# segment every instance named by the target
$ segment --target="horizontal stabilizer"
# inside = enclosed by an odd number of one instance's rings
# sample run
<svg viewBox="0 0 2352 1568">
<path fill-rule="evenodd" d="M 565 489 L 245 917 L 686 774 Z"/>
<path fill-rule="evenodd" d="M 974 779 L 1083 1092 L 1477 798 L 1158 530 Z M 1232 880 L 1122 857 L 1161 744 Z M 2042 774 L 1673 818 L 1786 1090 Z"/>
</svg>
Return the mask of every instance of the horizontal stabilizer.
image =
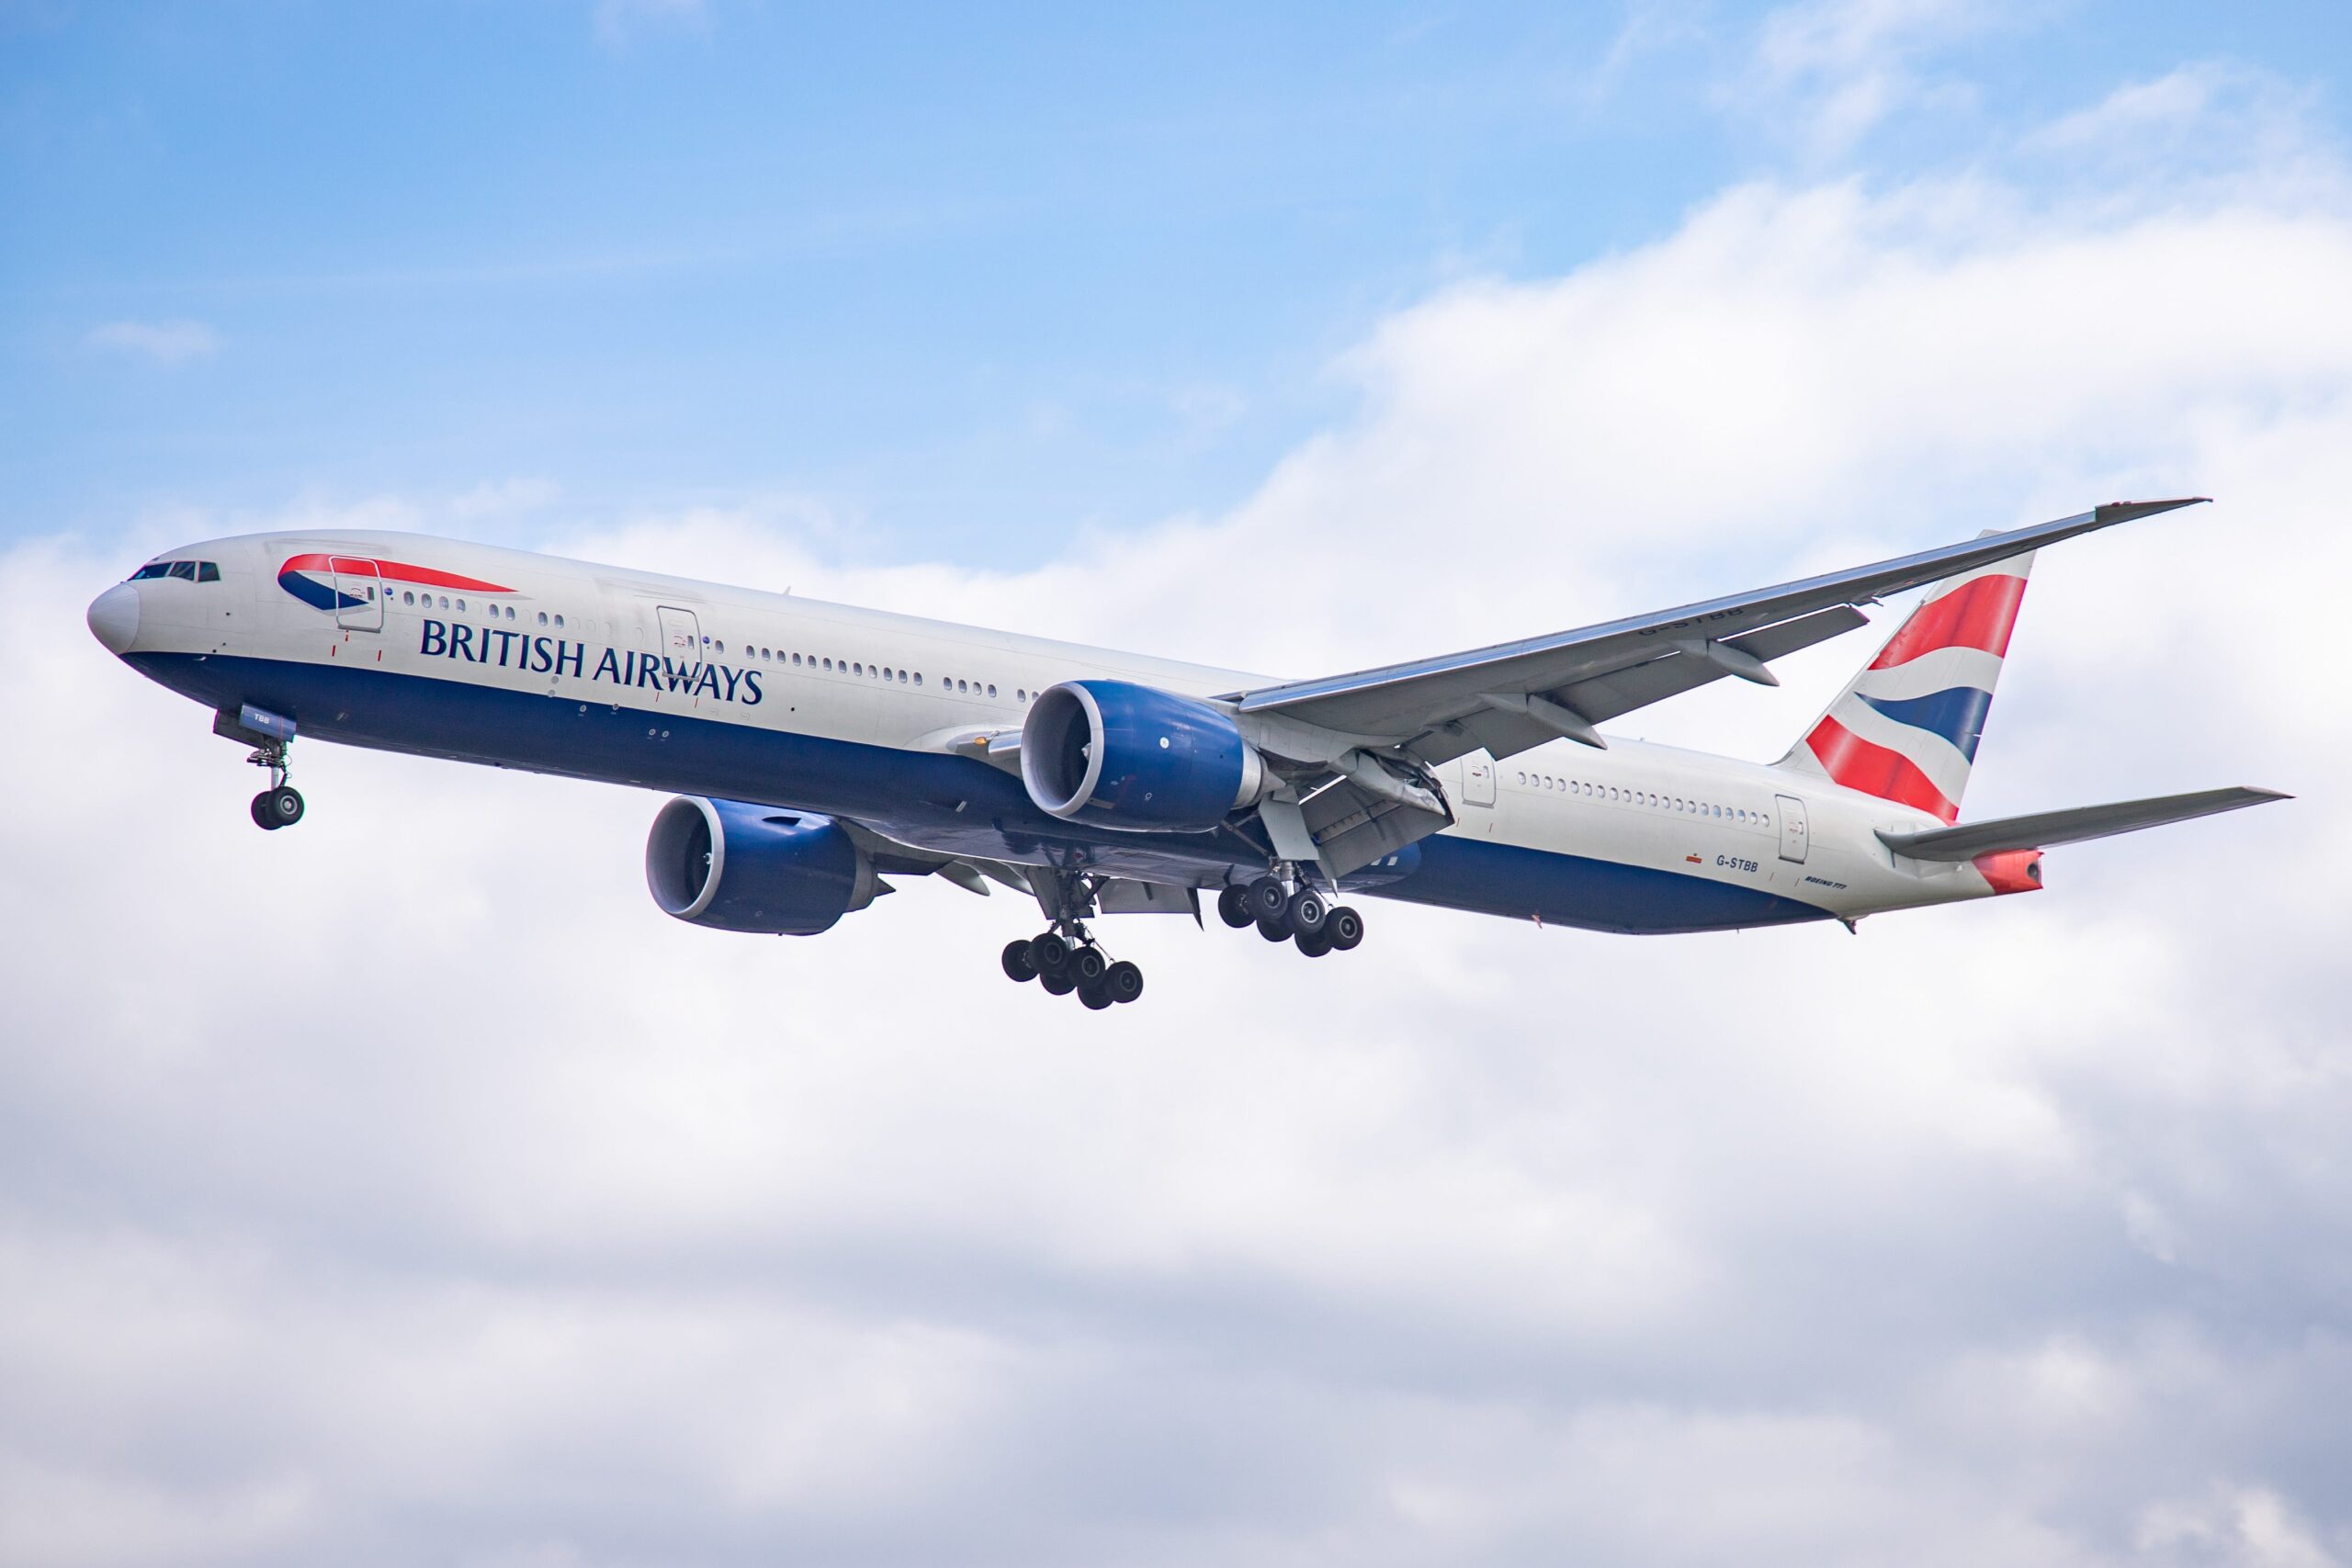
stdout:
<svg viewBox="0 0 2352 1568">
<path fill-rule="evenodd" d="M 1935 862 L 1965 862 L 1985 854 L 2033 849 L 2111 836 L 2290 797 L 2280 792 L 2253 787 L 2231 787 L 2128 802 L 2077 807 L 1910 833 L 1880 831 L 1877 836 L 1892 852 L 1913 859 Z"/>
</svg>

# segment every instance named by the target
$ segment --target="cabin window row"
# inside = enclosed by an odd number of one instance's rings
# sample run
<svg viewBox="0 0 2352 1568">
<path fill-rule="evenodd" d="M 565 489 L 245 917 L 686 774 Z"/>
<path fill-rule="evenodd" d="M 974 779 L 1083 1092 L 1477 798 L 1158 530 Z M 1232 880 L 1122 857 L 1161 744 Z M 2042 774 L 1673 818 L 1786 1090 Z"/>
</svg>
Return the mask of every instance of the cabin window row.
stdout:
<svg viewBox="0 0 2352 1568">
<path fill-rule="evenodd" d="M 920 687 L 927 686 L 924 673 L 899 668 L 775 649 L 765 646 L 741 645 L 743 658 L 814 671 L 883 680 Z M 994 699 L 1000 694 L 996 683 L 955 677 L 938 677 L 936 690 Z M 727 646 L 723 638 L 705 637 L 703 642 L 716 653 L 724 656 Z M 1016 700 L 1025 702 L 1029 696 L 1025 689 L 1016 690 Z"/>
<path fill-rule="evenodd" d="M 436 596 L 429 591 L 420 593 L 413 590 L 403 590 L 401 596 L 401 606 L 469 613 L 469 605 L 465 597 Z M 512 622 L 518 619 L 517 610 L 511 604 L 486 604 L 481 606 L 481 613 L 490 619 Z M 562 615 L 540 611 L 537 616 L 538 626 L 564 629 L 567 622 Z"/>
<path fill-rule="evenodd" d="M 1528 787 L 1578 795 L 1589 798 L 1639 806 L 1761 827 L 1770 826 L 1767 814 L 1668 794 L 1629 789 L 1624 787 L 1538 773 L 1519 772 L 1518 781 Z"/>
</svg>

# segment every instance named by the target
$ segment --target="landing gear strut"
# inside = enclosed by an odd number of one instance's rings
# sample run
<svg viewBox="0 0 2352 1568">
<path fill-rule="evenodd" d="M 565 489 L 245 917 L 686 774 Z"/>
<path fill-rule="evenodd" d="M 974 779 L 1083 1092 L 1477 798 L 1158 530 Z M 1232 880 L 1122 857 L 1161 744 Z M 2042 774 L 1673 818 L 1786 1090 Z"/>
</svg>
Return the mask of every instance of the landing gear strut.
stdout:
<svg viewBox="0 0 2352 1568">
<path fill-rule="evenodd" d="M 271 739 L 255 750 L 247 759 L 250 763 L 268 769 L 271 785 L 253 797 L 250 811 L 255 825 L 268 831 L 291 826 L 301 819 L 305 809 L 303 796 L 288 783 L 288 741 Z"/>
<path fill-rule="evenodd" d="M 1335 951 L 1351 951 L 1362 942 L 1364 929 L 1363 918 L 1352 907 L 1331 905 L 1322 893 L 1294 875 L 1287 878 L 1276 872 L 1245 884 L 1226 886 L 1217 897 L 1218 914 L 1226 924 L 1238 930 L 1253 924 L 1268 942 L 1290 942 L 1307 956 L 1319 957 Z"/>
<path fill-rule="evenodd" d="M 1055 924 L 1034 938 L 1007 943 L 1000 958 L 1005 975 L 1018 984 L 1035 979 L 1049 995 L 1075 993 L 1091 1011 L 1136 1000 L 1145 989 L 1142 971 L 1134 962 L 1111 960 L 1089 930 L 1084 918 L 1095 912 L 1092 886 L 1082 874 L 1062 871 L 1033 871 L 1032 878 L 1045 884 L 1039 897 Z"/>
</svg>

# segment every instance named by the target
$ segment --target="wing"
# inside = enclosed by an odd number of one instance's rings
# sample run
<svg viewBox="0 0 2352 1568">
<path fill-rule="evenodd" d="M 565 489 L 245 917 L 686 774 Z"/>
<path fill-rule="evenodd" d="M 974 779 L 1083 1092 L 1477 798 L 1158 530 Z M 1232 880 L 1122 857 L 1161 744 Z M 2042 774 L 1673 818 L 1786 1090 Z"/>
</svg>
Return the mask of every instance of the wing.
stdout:
<svg viewBox="0 0 2352 1568">
<path fill-rule="evenodd" d="M 2204 501 L 2195 498 L 2105 504 L 2086 513 L 1846 570 L 1557 634 L 1351 673 L 1227 694 L 1242 713 L 1294 721 L 1354 738 L 1360 745 L 1401 750 L 1430 763 L 1484 749 L 1498 759 L 1563 736 L 1602 746 L 1594 725 L 1729 674 L 1777 685 L 1767 662 L 1864 624 L 1860 605 L 2051 543 Z"/>
</svg>

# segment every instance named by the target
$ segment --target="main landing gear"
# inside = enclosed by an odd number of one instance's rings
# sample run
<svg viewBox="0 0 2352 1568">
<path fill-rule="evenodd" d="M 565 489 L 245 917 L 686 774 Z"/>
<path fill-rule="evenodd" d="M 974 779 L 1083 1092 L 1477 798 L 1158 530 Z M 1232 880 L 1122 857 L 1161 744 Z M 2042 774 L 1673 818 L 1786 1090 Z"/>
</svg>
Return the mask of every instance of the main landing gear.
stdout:
<svg viewBox="0 0 2352 1568">
<path fill-rule="evenodd" d="M 1032 874 L 1041 883 L 1040 901 L 1055 923 L 1035 938 L 1008 943 L 1001 953 L 1003 972 L 1017 984 L 1035 979 L 1049 995 L 1076 994 L 1083 1005 L 1093 1011 L 1136 1000 L 1145 989 L 1141 968 L 1130 961 L 1113 961 L 1095 941 L 1084 919 L 1094 912 L 1093 886 L 1082 874 L 1065 871 Z"/>
<path fill-rule="evenodd" d="M 288 742 L 273 740 L 255 750 L 248 759 L 249 763 L 268 769 L 271 785 L 253 797 L 250 809 L 253 821 L 266 831 L 291 826 L 301 819 L 306 807 L 302 795 L 288 782 Z"/>
<path fill-rule="evenodd" d="M 1145 987 L 1141 968 L 1130 961 L 1114 961 L 1084 932 L 1077 944 L 1050 930 L 1031 940 L 1008 942 L 1001 959 L 1004 973 L 1016 983 L 1035 979 L 1047 993 L 1059 996 L 1076 993 L 1082 1004 L 1093 1011 L 1138 999 Z"/>
<path fill-rule="evenodd" d="M 1219 917 L 1230 927 L 1239 929 L 1254 925 L 1268 942 L 1290 942 L 1309 958 L 1354 949 L 1363 941 L 1364 927 L 1361 915 L 1350 906 L 1331 906 L 1320 892 L 1301 883 L 1294 888 L 1272 874 L 1244 885 L 1227 886 L 1217 897 Z"/>
</svg>

